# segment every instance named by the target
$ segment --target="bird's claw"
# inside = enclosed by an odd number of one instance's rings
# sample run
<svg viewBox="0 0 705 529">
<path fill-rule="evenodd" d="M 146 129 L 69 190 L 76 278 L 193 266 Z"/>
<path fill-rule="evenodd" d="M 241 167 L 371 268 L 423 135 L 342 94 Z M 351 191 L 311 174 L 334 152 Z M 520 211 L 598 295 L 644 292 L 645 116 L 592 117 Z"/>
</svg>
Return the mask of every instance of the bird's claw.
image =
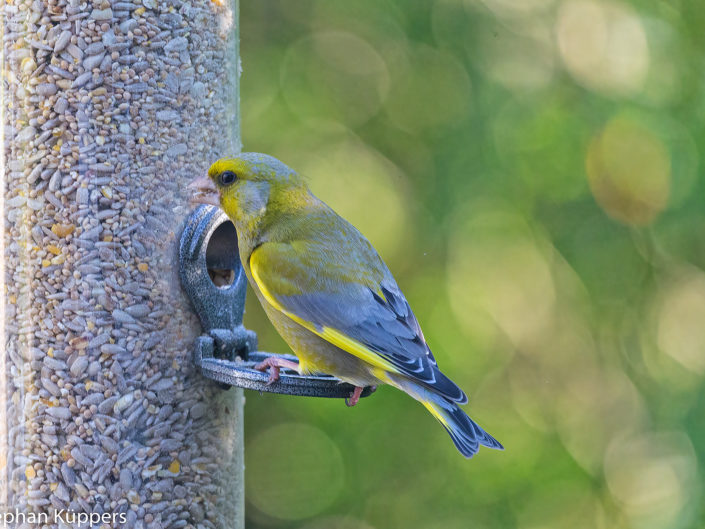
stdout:
<svg viewBox="0 0 705 529">
<path fill-rule="evenodd" d="M 350 397 L 345 398 L 345 402 L 348 407 L 353 407 L 358 403 L 360 396 L 363 390 L 363 387 L 356 386 L 350 396 Z"/>
<path fill-rule="evenodd" d="M 255 365 L 253 369 L 260 371 L 265 371 L 269 368 L 269 377 L 266 385 L 271 385 L 280 379 L 280 368 L 287 368 L 298 372 L 299 365 L 295 362 L 275 357 L 268 357 L 263 361 Z"/>
</svg>

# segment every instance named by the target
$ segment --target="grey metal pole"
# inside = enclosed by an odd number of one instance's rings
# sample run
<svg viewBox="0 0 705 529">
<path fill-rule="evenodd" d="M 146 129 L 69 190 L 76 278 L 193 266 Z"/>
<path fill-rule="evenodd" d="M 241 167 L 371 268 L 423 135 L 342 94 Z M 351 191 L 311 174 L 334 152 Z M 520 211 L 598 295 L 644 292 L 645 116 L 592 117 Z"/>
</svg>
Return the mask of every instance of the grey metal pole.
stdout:
<svg viewBox="0 0 705 529">
<path fill-rule="evenodd" d="M 244 526 L 242 389 L 223 390 L 194 371 L 190 352 L 201 327 L 179 285 L 176 245 L 183 222 L 190 210 L 184 186 L 219 156 L 239 152 L 237 0 L 8 0 L 0 5 L 2 41 L 2 193 L 0 205 L 3 221 L 0 321 L 4 348 L 0 353 L 0 500 L 3 522 L 25 522 L 27 527 L 72 527 L 86 519 L 95 526 L 161 528 L 240 528 Z"/>
</svg>

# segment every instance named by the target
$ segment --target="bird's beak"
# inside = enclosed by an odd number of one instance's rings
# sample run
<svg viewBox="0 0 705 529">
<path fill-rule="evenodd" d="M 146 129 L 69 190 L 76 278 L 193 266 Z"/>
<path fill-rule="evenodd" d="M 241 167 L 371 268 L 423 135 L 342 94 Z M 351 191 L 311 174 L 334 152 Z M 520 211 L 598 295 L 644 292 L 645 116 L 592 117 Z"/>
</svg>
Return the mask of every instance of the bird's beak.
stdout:
<svg viewBox="0 0 705 529">
<path fill-rule="evenodd" d="M 197 203 L 210 204 L 218 207 L 220 206 L 219 195 L 217 188 L 207 174 L 204 174 L 191 182 L 187 187 L 190 190 L 194 192 L 194 194 L 191 199 L 192 202 Z"/>
</svg>

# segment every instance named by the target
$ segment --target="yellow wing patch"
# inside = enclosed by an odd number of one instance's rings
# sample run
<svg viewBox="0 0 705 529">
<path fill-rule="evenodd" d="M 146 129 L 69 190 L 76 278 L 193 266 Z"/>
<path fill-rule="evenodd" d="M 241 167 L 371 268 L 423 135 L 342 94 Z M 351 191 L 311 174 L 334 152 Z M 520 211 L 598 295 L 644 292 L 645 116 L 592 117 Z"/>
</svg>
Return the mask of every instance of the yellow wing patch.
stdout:
<svg viewBox="0 0 705 529">
<path fill-rule="evenodd" d="M 432 402 L 428 401 L 420 401 L 433 416 L 446 428 L 450 428 L 448 421 L 441 411 Z"/>
<path fill-rule="evenodd" d="M 327 327 L 323 327 L 321 331 L 317 330 L 314 326 L 303 325 L 308 329 L 334 345 L 342 349 L 368 363 L 375 367 L 388 371 L 400 373 L 393 365 L 382 358 L 376 353 L 365 346 L 361 343 L 347 336 L 343 333 L 333 328 Z M 291 315 L 285 312 L 287 316 L 292 317 Z M 294 320 L 300 323 L 300 321 Z"/>
<path fill-rule="evenodd" d="M 319 326 L 302 318 L 284 308 L 268 289 L 260 274 L 256 258 L 257 250 L 250 255 L 250 269 L 252 276 L 263 296 L 274 308 L 319 337 L 355 356 L 378 369 L 395 373 L 400 372 L 397 368 L 360 342 L 331 327 Z"/>
</svg>

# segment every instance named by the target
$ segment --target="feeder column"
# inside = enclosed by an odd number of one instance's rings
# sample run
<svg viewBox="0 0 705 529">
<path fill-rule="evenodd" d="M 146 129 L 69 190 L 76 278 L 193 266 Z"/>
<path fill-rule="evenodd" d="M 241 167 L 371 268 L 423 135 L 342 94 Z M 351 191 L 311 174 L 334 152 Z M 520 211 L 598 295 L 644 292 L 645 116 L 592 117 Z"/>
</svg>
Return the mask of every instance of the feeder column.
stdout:
<svg viewBox="0 0 705 529">
<path fill-rule="evenodd" d="M 0 6 L 2 42 L 2 194 L 0 202 L 3 223 L 0 322 L 4 342 L 0 355 L 0 502 L 5 523 L 12 516 L 26 527 L 75 527 L 89 515 L 91 526 L 153 528 L 243 528 L 242 390 L 225 390 L 195 373 L 190 356 L 200 325 L 179 285 L 177 242 L 190 208 L 186 185 L 219 157 L 239 152 L 237 4 L 229 0 L 92 0 L 6 0 Z"/>
</svg>

